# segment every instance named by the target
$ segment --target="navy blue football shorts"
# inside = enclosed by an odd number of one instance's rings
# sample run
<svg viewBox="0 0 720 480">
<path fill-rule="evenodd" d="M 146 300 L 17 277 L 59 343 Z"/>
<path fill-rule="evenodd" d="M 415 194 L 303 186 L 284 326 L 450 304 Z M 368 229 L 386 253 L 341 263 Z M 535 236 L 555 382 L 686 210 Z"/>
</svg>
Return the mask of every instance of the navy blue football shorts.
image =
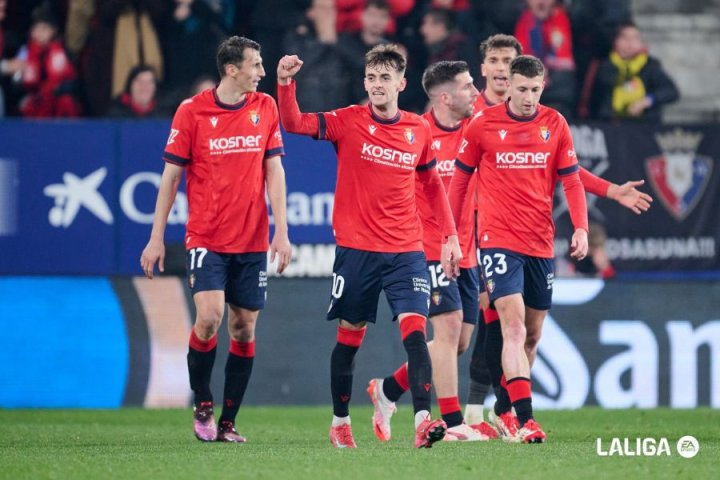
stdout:
<svg viewBox="0 0 720 480">
<path fill-rule="evenodd" d="M 430 317 L 462 309 L 462 304 L 461 295 L 456 281 L 450 280 L 446 277 L 439 261 L 428 261 L 427 266 L 430 282 L 431 289 L 429 313 Z"/>
<path fill-rule="evenodd" d="M 554 263 L 552 258 L 544 258 L 534 257 L 499 248 L 484 248 L 482 252 L 482 267 L 486 285 L 491 303 L 499 298 L 517 293 L 522 294 L 526 306 L 539 310 L 549 310 L 552 302 L 552 291 L 554 280 Z"/>
<path fill-rule="evenodd" d="M 259 310 L 264 307 L 266 298 L 267 276 L 267 254 L 263 252 L 257 252 L 237 254 L 218 253 L 198 247 L 186 251 L 186 268 L 189 287 L 193 295 L 197 292 L 219 290 L 224 291 L 226 302 L 232 305 L 250 310 Z"/>
<path fill-rule="evenodd" d="M 384 290 L 394 318 L 403 313 L 414 313 L 428 317 L 430 297 L 430 286 L 424 252 L 384 253 L 372 252 L 337 246 L 333 269 L 333 281 L 330 305 L 327 315 L 328 320 L 342 319 L 353 324 L 365 321 L 375 323 L 379 294 Z"/>
</svg>

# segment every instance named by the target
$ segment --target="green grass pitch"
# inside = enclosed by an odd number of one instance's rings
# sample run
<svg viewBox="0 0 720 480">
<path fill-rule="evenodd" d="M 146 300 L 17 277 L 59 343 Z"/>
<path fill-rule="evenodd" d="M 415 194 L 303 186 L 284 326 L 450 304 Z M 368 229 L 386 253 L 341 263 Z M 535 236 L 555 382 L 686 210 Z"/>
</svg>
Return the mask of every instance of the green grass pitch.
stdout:
<svg viewBox="0 0 720 480">
<path fill-rule="evenodd" d="M 720 467 L 720 410 L 703 409 L 683 410 L 605 410 L 590 408 L 572 411 L 543 411 L 535 415 L 548 433 L 549 442 L 542 445 L 511 445 L 497 441 L 477 443 L 438 443 L 432 449 L 416 450 L 412 448 L 412 414 L 409 406 L 401 406 L 393 421 L 393 440 L 382 444 L 374 437 L 370 423 L 371 409 L 365 406 L 352 408 L 354 435 L 359 448 L 355 450 L 338 450 L 331 448 L 327 435 L 331 412 L 330 407 L 243 407 L 238 418 L 238 430 L 250 440 L 244 445 L 199 442 L 191 435 L 191 410 L 0 410 L 0 479 L 254 479 L 360 479 L 364 480 L 429 479 L 569 479 L 606 478 L 622 480 L 635 478 L 652 479 L 665 478 L 680 479 L 717 478 Z M 603 449 L 608 450 L 612 437 L 630 438 L 633 446 L 637 437 L 668 438 L 672 455 L 655 457 L 621 456 L 599 457 L 596 452 L 597 437 L 603 439 Z M 694 458 L 686 459 L 677 454 L 676 443 L 682 435 L 693 435 L 700 441 L 700 451 Z"/>
</svg>

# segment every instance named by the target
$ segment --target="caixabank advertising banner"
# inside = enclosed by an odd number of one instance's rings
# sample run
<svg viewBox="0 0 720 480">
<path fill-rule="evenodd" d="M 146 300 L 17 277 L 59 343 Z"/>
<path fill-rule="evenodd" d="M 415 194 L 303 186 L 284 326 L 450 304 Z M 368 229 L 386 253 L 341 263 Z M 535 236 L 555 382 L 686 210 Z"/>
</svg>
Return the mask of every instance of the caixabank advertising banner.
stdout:
<svg viewBox="0 0 720 480">
<path fill-rule="evenodd" d="M 169 133 L 169 121 L 116 122 L 99 121 L 41 122 L 5 121 L 0 123 L 0 250 L 0 274 L 137 274 L 139 255 L 148 238 L 163 164 L 161 157 Z M 588 196 L 590 218 L 607 229 L 606 251 L 617 272 L 683 272 L 687 273 L 720 272 L 717 246 L 720 239 L 720 216 L 716 212 L 720 199 L 720 169 L 715 165 L 720 157 L 720 126 L 642 126 L 576 125 L 571 127 L 579 161 L 593 173 L 616 183 L 645 178 L 646 184 L 640 188 L 654 197 L 653 208 L 639 216 L 610 200 Z M 336 159 L 331 143 L 284 133 L 289 233 L 296 253 L 286 275 L 303 277 L 330 276 L 334 250 L 332 228 Z M 182 185 L 168 220 L 166 243 L 182 246 L 188 204 Z M 557 195 L 553 214 L 557 223 L 556 256 L 565 257 L 569 242 L 568 219 L 563 194 Z"/>
</svg>

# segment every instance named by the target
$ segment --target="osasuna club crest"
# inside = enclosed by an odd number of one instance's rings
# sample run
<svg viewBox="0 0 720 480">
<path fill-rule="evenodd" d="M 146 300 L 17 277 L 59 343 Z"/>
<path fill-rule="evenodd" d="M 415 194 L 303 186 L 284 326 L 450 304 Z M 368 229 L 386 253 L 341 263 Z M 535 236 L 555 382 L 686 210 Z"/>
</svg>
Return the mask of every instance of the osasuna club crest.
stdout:
<svg viewBox="0 0 720 480">
<path fill-rule="evenodd" d="M 433 304 L 437 306 L 439 306 L 442 300 L 442 296 L 440 292 L 436 291 L 432 293 L 431 298 Z"/>
<path fill-rule="evenodd" d="M 257 126 L 260 120 L 260 116 L 259 116 L 258 112 L 253 110 L 249 114 L 251 123 L 256 126 Z"/>
<path fill-rule="evenodd" d="M 701 132 L 696 133 L 678 128 L 670 132 L 654 135 L 661 150 L 662 154 L 645 159 L 646 170 L 651 183 L 658 197 L 663 205 L 676 220 L 681 221 L 688 216 L 701 199 L 711 176 L 713 164 L 713 160 L 709 157 L 697 154 L 697 149 L 703 137 Z"/>
<path fill-rule="evenodd" d="M 406 128 L 404 134 L 405 137 L 408 142 L 408 143 L 413 144 L 414 142 L 415 137 L 413 132 L 410 128 Z"/>
<path fill-rule="evenodd" d="M 541 126 L 539 130 L 539 134 L 543 141 L 547 142 L 550 138 L 551 135 L 550 132 L 546 126 Z"/>
</svg>

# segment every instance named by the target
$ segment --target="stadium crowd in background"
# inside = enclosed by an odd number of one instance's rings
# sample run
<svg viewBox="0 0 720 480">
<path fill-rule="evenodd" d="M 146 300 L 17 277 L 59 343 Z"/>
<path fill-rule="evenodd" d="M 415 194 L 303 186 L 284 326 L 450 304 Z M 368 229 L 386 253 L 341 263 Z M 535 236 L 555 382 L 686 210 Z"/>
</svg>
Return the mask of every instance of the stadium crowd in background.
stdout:
<svg viewBox="0 0 720 480">
<path fill-rule="evenodd" d="M 543 100 L 570 118 L 659 121 L 660 107 L 677 99 L 677 89 L 639 39 L 639 32 L 631 26 L 630 0 L 599 2 L 588 0 L 482 0 L 25 0 L 0 0 L 0 47 L 3 111 L 5 116 L 106 116 L 114 98 L 124 93 L 128 73 L 137 66 L 152 66 L 157 78 L 157 111 L 171 115 L 199 77 L 210 76 L 218 81 L 212 60 L 218 42 L 232 34 L 244 35 L 262 42 L 264 64 L 275 65 L 284 52 L 293 51 L 314 65 L 296 79 L 309 87 L 320 77 L 323 81 L 322 96 L 305 87 L 298 99 L 303 109 L 324 110 L 363 101 L 362 76 L 357 57 L 376 44 L 391 41 L 402 44 L 408 52 L 408 86 L 401 100 L 401 108 L 418 113 L 426 112 L 427 104 L 420 80 L 425 67 L 438 60 L 466 60 L 479 89 L 483 86 L 478 66 L 482 61 L 479 44 L 494 33 L 516 34 L 526 53 L 541 57 L 549 71 Z M 58 30 L 51 49 L 64 52 L 68 60 L 62 87 L 51 86 L 52 98 L 76 99 L 77 109 L 53 109 L 49 100 L 41 100 L 42 110 L 23 108 L 23 98 L 37 93 L 37 86 L 22 79 L 32 67 L 29 57 L 33 16 L 41 15 Z M 646 90 L 643 101 L 622 112 L 624 99 L 638 94 L 638 88 L 627 94 L 620 92 L 619 85 L 642 85 Z M 270 69 L 259 89 L 274 96 L 275 72 Z M 618 50 L 618 41 L 634 35 L 635 52 L 625 53 Z M 620 25 L 624 37 L 615 39 Z"/>
</svg>

